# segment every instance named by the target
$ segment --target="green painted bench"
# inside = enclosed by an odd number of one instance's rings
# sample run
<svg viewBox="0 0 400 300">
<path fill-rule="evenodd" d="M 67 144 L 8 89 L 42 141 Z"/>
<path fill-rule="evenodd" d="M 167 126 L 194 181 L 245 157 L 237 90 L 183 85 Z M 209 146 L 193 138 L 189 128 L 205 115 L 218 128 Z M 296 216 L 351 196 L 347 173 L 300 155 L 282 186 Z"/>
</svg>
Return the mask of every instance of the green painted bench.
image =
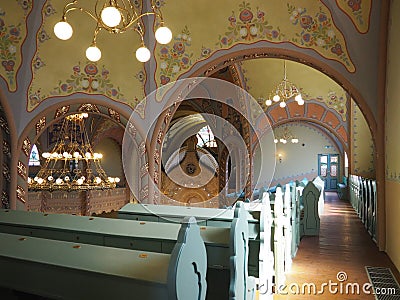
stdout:
<svg viewBox="0 0 400 300">
<path fill-rule="evenodd" d="M 183 299 L 202 300 L 206 299 L 207 284 L 206 279 L 207 264 L 206 259 L 206 250 L 200 235 L 200 231 L 194 218 L 186 219 L 179 232 L 177 242 L 171 254 L 148 252 L 76 243 L 47 239 L 0 233 L 0 285 L 7 288 L 55 299 L 124 299 L 132 298 L 144 300 L 165 299 L 174 300 Z"/>
<path fill-rule="evenodd" d="M 230 208 L 226 209 L 203 208 L 193 207 L 174 206 L 143 204 L 136 204 L 130 203 L 122 207 L 118 212 L 118 218 L 139 221 L 146 221 L 167 223 L 179 222 L 184 217 L 188 215 L 193 215 L 200 224 L 209 227 L 229 228 L 232 222 L 234 210 Z M 259 274 L 270 274 L 269 271 L 273 266 L 273 259 L 271 261 L 268 249 L 271 249 L 270 243 L 264 243 L 265 237 L 265 231 L 260 229 L 260 220 L 263 220 L 263 227 L 269 228 L 269 233 L 272 221 L 267 221 L 271 218 L 271 213 L 267 214 L 256 206 L 252 206 L 251 203 L 244 203 L 247 207 L 247 216 L 249 240 L 249 248 L 248 271 L 249 275 L 259 278 L 258 284 L 271 287 L 271 281 L 268 280 L 268 275 L 264 276 Z"/>
<path fill-rule="evenodd" d="M 162 224 L 146 221 L 134 221 L 114 219 L 67 215 L 43 214 L 43 213 L 7 210 L 0 210 L 0 232 L 11 233 L 57 240 L 72 241 L 89 244 L 170 254 L 176 243 L 181 224 L 176 223 L 166 223 Z M 219 299 L 223 297 L 227 298 L 231 282 L 236 282 L 237 274 L 232 278 L 233 270 L 230 261 L 231 251 L 235 246 L 232 242 L 236 228 L 221 228 L 206 226 L 201 226 L 200 233 L 207 249 L 208 270 L 207 276 L 210 280 L 207 299 Z M 236 212 L 235 219 L 243 219 L 246 223 L 244 227 L 247 232 L 246 212 L 243 208 L 241 213 Z M 249 296 L 255 289 L 255 283 L 249 281 Z M 234 267 L 235 272 L 241 272 L 247 276 L 247 265 L 246 269 Z M 222 284 L 216 284 L 214 278 L 224 279 Z M 243 252 L 247 250 L 247 244 L 242 246 Z M 247 258 L 247 252 L 243 253 Z"/>
</svg>

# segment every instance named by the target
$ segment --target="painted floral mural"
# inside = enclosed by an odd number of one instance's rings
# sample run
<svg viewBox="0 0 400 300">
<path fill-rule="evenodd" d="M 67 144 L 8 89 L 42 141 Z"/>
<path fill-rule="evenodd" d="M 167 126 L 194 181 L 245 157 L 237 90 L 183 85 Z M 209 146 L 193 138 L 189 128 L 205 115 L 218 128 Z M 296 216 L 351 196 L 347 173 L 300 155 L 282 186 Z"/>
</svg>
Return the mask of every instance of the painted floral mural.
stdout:
<svg viewBox="0 0 400 300">
<path fill-rule="evenodd" d="M 9 13 L 5 11 L 1 6 L 0 9 L 0 59 L 1 65 L 0 70 L 0 74 L 6 81 L 10 91 L 15 91 L 16 87 L 16 74 L 21 62 L 21 53 L 20 48 L 25 37 L 26 31 L 23 25 L 26 17 L 32 6 L 31 1 L 25 1 L 19 0 L 15 9 L 14 14 L 17 12 L 20 22 L 15 24 L 15 17 L 12 23 L 9 21 L 13 17 L 8 18 Z"/>
<path fill-rule="evenodd" d="M 58 95 L 69 94 L 75 92 L 82 92 L 90 94 L 103 94 L 111 98 L 122 99 L 123 97 L 118 87 L 114 87 L 109 78 L 108 79 L 109 72 L 103 65 L 100 70 L 97 65 L 88 61 L 83 67 L 80 63 L 72 68 L 74 74 L 71 74 L 70 78 L 64 81 L 59 81 L 59 86 L 53 89 L 55 90 L 50 94 L 54 95 Z"/>
<path fill-rule="evenodd" d="M 188 69 L 192 64 L 193 53 L 187 50 L 191 45 L 191 36 L 190 32 L 186 26 L 174 39 L 173 43 L 163 46 L 160 50 L 160 63 L 159 67 L 161 71 L 160 72 L 160 82 L 162 86 L 168 83 L 173 79 L 175 79 L 177 75 L 183 71 Z"/>
<path fill-rule="evenodd" d="M 249 3 L 244 2 L 239 5 L 239 13 L 232 12 L 232 15 L 228 18 L 229 24 L 227 31 L 224 35 L 220 35 L 217 46 L 223 47 L 232 45 L 234 42 L 247 41 L 253 41 L 259 39 L 265 39 L 281 41 L 284 37 L 279 28 L 279 27 L 274 28 L 273 26 L 269 24 L 265 11 L 261 10 L 257 7 L 254 11 Z"/>
<path fill-rule="evenodd" d="M 371 8 L 372 4 L 372 0 L 336 0 L 338 7 L 347 14 L 353 23 L 356 28 L 360 33 L 364 33 L 368 32 L 369 28 Z"/>
<path fill-rule="evenodd" d="M 324 52 L 330 52 L 330 54 L 336 56 L 345 63 L 347 67 L 354 71 L 354 67 L 343 44 L 336 34 L 334 25 L 333 24 L 331 18 L 328 17 L 326 13 L 321 10 L 315 15 L 311 15 L 307 13 L 307 9 L 288 4 L 288 12 L 290 16 L 289 18 L 293 25 L 300 27 L 301 31 L 296 33 L 296 37 L 292 38 L 292 41 L 305 47 L 324 50 Z"/>
</svg>

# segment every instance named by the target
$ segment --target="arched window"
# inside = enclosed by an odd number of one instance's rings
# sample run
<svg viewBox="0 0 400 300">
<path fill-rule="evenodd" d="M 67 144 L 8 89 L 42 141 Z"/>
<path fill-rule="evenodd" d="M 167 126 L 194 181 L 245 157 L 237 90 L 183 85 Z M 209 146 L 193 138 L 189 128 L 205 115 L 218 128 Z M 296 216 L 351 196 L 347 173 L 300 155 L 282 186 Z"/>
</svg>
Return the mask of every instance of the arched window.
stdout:
<svg viewBox="0 0 400 300">
<path fill-rule="evenodd" d="M 208 125 L 207 125 L 202 128 L 201 128 L 197 134 L 198 141 L 197 145 L 200 147 L 205 147 L 203 146 L 210 147 L 217 147 L 216 141 L 215 140 L 214 135 L 211 129 Z"/>
<path fill-rule="evenodd" d="M 39 152 L 36 145 L 34 144 L 31 151 L 29 159 L 29 166 L 40 166 L 39 153 Z"/>
</svg>

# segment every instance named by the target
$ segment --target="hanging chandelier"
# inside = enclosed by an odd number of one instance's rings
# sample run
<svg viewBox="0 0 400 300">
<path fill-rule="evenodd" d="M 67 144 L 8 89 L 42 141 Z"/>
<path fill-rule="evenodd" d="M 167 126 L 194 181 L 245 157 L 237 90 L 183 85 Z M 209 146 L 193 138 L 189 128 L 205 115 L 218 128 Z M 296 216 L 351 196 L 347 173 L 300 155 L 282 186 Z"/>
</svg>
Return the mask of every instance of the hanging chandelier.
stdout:
<svg viewBox="0 0 400 300">
<path fill-rule="evenodd" d="M 287 103 L 286 103 L 289 99 L 294 98 L 298 105 L 303 105 L 304 101 L 300 92 L 298 88 L 292 83 L 287 79 L 286 68 L 286 62 L 284 59 L 284 78 L 271 92 L 268 99 L 264 102 L 267 106 L 271 106 L 274 102 L 277 103 L 279 102 L 279 106 L 282 108 L 285 108 Z"/>
<path fill-rule="evenodd" d="M 86 14 L 92 18 L 97 23 L 94 32 L 92 43 L 86 50 L 86 57 L 93 62 L 98 61 L 101 57 L 101 52 L 96 43 L 97 34 L 102 30 L 115 34 L 124 33 L 130 28 L 134 30 L 140 35 L 141 41 L 141 45 L 136 51 L 136 58 L 141 62 L 145 62 L 149 60 L 151 55 L 149 49 L 145 46 L 144 39 L 144 31 L 140 19 L 145 16 L 153 15 L 157 18 L 160 25 L 155 33 L 155 37 L 158 43 L 162 44 L 166 44 L 170 42 L 172 38 L 172 33 L 170 29 L 164 25 L 164 21 L 162 17 L 161 12 L 153 3 L 151 7 L 152 11 L 142 13 L 138 10 L 136 0 L 97 0 L 94 7 L 94 13 L 78 4 L 79 0 L 75 0 L 66 4 L 63 10 L 63 14 L 60 22 L 56 23 L 54 27 L 54 32 L 57 37 L 62 40 L 67 40 L 72 36 L 73 32 L 72 26 L 67 21 L 67 14 L 77 10 Z"/>
<path fill-rule="evenodd" d="M 280 143 L 285 144 L 289 141 L 294 144 L 297 144 L 299 141 L 292 133 L 287 126 L 284 129 L 283 134 L 279 136 L 275 136 L 274 142 L 275 144 Z"/>
<path fill-rule="evenodd" d="M 101 166 L 100 161 L 104 155 L 94 152 L 89 142 L 88 136 L 85 127 L 84 119 L 88 117 L 87 113 L 68 115 L 64 120 L 57 141 L 51 152 L 45 152 L 41 155 L 46 160 L 42 167 L 34 178 L 28 178 L 28 185 L 29 189 L 37 191 L 51 191 L 60 190 L 69 191 L 100 190 L 114 188 L 120 180 L 118 177 L 108 177 Z"/>
</svg>

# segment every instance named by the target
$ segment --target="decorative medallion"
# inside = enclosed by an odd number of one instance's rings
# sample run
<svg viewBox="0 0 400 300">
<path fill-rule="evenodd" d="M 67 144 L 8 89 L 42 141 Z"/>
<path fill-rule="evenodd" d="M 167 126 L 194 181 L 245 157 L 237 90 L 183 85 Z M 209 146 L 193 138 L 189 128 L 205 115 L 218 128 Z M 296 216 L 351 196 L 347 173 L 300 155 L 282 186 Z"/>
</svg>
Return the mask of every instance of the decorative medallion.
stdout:
<svg viewBox="0 0 400 300">
<path fill-rule="evenodd" d="M 16 192 L 17 196 L 17 199 L 24 203 L 26 203 L 25 197 L 26 193 L 23 187 L 22 187 L 18 185 L 17 186 Z"/>
<path fill-rule="evenodd" d="M 56 119 L 60 117 L 65 115 L 69 111 L 70 107 L 69 104 L 68 106 L 64 106 L 60 108 L 57 109 L 55 114 L 54 119 Z"/>
<path fill-rule="evenodd" d="M 46 125 L 46 118 L 44 115 L 43 117 L 39 119 L 39 120 L 36 124 L 36 135 L 38 135 Z"/>
<path fill-rule="evenodd" d="M 114 110 L 110 108 L 108 108 L 108 112 L 110 117 L 115 120 L 119 123 L 120 123 L 120 114 Z"/>
<path fill-rule="evenodd" d="M 22 149 L 24 153 L 27 157 L 29 157 L 31 148 L 31 142 L 28 137 L 23 141 Z"/>
<path fill-rule="evenodd" d="M 21 176 L 25 181 L 27 178 L 27 170 L 25 165 L 20 161 L 18 161 L 17 170 L 19 176 Z"/>
<path fill-rule="evenodd" d="M 78 109 L 79 112 L 91 112 L 100 113 L 100 112 L 96 105 L 94 104 L 82 104 Z"/>
</svg>

